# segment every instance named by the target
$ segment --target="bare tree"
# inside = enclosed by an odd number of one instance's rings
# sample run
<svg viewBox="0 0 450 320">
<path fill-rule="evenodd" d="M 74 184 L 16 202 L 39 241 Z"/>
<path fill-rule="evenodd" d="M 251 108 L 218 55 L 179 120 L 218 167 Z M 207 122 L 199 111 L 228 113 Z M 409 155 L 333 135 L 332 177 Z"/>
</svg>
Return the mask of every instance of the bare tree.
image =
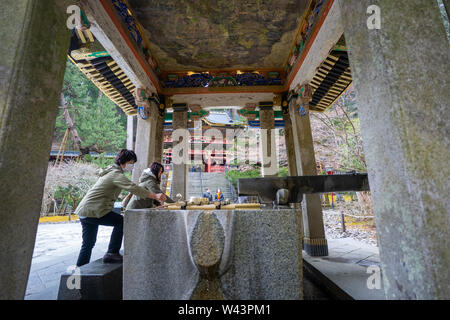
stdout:
<svg viewBox="0 0 450 320">
<path fill-rule="evenodd" d="M 62 109 L 64 110 L 63 114 L 68 128 L 71 134 L 74 145 L 80 152 L 80 156 L 82 159 L 84 155 L 89 153 L 89 148 L 83 148 L 81 144 L 83 142 L 82 141 L 76 129 L 72 119 L 69 113 L 65 98 L 63 93 L 61 93 L 60 100 Z"/>
</svg>

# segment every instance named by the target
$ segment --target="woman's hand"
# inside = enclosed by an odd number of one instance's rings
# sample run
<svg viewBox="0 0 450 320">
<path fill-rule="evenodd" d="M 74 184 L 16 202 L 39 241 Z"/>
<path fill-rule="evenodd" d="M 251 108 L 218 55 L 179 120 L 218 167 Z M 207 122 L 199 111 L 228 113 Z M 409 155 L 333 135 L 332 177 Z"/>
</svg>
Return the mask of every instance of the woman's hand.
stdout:
<svg viewBox="0 0 450 320">
<path fill-rule="evenodd" d="M 132 194 L 130 193 L 123 199 L 122 203 L 122 207 L 126 207 L 128 203 L 132 196 Z"/>
<path fill-rule="evenodd" d="M 151 193 L 149 194 L 149 198 L 150 198 L 154 199 L 160 202 L 161 203 L 163 203 L 166 199 L 167 201 L 167 198 L 165 194 L 161 193 L 157 194 L 153 193 Z"/>
</svg>

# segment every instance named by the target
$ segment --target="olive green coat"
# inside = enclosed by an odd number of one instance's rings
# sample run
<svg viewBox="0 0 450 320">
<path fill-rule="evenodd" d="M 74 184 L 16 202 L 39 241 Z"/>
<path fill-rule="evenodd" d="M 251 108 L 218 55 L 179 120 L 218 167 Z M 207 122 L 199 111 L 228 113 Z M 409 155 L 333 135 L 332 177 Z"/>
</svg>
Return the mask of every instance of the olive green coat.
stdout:
<svg viewBox="0 0 450 320">
<path fill-rule="evenodd" d="M 136 194 L 145 199 L 149 194 L 147 190 L 131 182 L 124 174 L 122 168 L 118 165 L 115 164 L 100 171 L 99 175 L 100 177 L 95 184 L 86 194 L 74 212 L 79 216 L 84 217 L 101 218 L 109 212 L 113 210 L 114 206 L 114 203 L 123 189 L 128 191 L 133 194 Z"/>
<path fill-rule="evenodd" d="M 145 169 L 142 174 L 139 180 L 139 186 L 140 186 L 146 189 L 150 192 L 157 193 L 163 193 L 160 188 L 160 186 L 156 178 L 153 173 L 149 169 Z M 159 201 L 147 198 L 143 198 L 137 195 L 133 195 L 125 209 L 134 209 L 151 208 L 159 205 Z M 170 203 L 174 203 L 174 201 L 168 196 L 165 202 Z"/>
</svg>

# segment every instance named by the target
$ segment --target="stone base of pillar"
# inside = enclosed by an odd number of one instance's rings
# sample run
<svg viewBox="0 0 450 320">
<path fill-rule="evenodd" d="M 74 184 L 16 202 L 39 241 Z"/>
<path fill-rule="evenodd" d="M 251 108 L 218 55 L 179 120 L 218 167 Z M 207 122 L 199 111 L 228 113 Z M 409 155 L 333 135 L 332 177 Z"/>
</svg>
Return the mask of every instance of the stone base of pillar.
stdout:
<svg viewBox="0 0 450 320">
<path fill-rule="evenodd" d="M 302 242 L 302 246 L 306 253 L 310 256 L 328 256 L 328 247 L 326 238 L 312 239 L 304 237 Z"/>
</svg>

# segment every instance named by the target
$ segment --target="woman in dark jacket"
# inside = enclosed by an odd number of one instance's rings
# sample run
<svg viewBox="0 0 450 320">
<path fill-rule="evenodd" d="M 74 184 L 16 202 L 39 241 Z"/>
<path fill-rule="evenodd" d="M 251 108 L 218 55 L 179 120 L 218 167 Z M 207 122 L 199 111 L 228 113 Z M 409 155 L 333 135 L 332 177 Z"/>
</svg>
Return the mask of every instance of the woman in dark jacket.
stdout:
<svg viewBox="0 0 450 320">
<path fill-rule="evenodd" d="M 164 171 L 164 167 L 158 162 L 153 162 L 150 167 L 144 170 L 139 180 L 139 186 L 144 188 L 153 193 L 163 193 L 160 188 L 161 176 Z M 160 202 L 157 202 L 152 199 L 146 198 L 142 198 L 136 195 L 132 195 L 131 199 L 127 205 L 126 204 L 126 209 L 135 209 L 150 208 L 158 206 Z M 168 203 L 175 203 L 171 198 L 166 196 L 168 198 L 164 201 Z M 129 199 L 131 193 L 127 198 Z"/>
</svg>

